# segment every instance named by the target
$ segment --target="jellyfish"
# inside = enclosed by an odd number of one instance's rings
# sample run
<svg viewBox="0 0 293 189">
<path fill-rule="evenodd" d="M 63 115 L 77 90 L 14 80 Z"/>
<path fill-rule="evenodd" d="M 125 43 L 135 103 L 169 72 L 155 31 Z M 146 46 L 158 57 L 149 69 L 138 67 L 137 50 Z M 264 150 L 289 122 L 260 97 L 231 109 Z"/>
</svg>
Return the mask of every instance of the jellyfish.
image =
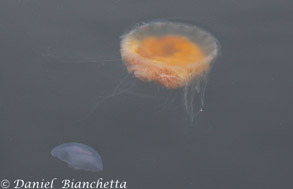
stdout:
<svg viewBox="0 0 293 189">
<path fill-rule="evenodd" d="M 197 26 L 173 22 L 152 22 L 150 23 L 146 23 L 136 27 L 121 37 L 121 57 L 129 73 L 134 75 L 137 78 L 143 81 L 157 83 L 170 90 L 179 89 L 183 89 L 185 108 L 193 121 L 194 116 L 193 103 L 195 93 L 198 93 L 200 97 L 200 106 L 199 110 L 202 111 L 204 100 L 204 93 L 207 80 L 207 76 L 211 68 L 212 63 L 218 55 L 219 49 L 219 45 L 215 37 Z"/>
<path fill-rule="evenodd" d="M 101 157 L 94 149 L 86 145 L 79 143 L 65 143 L 55 147 L 51 152 L 51 155 L 67 163 L 71 168 L 79 170 L 85 170 L 89 171 L 98 172 L 103 170 L 103 165 Z"/>
</svg>

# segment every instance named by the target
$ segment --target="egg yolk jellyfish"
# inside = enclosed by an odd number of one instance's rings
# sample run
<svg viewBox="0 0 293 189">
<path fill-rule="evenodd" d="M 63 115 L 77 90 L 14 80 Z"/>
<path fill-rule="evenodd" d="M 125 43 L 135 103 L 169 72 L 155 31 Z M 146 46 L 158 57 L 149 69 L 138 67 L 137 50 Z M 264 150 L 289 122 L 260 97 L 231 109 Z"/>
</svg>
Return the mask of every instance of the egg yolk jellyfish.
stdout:
<svg viewBox="0 0 293 189">
<path fill-rule="evenodd" d="M 217 40 L 209 33 L 195 26 L 173 22 L 153 22 L 141 25 L 135 28 L 128 33 L 122 36 L 121 45 L 121 56 L 127 68 L 128 72 L 132 74 L 137 78 L 143 81 L 150 82 L 155 82 L 170 90 L 183 89 L 185 107 L 188 114 L 193 121 L 195 115 L 194 111 L 194 98 L 197 92 L 200 100 L 200 105 L 199 109 L 201 112 L 204 104 L 204 93 L 208 74 L 212 63 L 218 55 L 219 46 Z"/>
<path fill-rule="evenodd" d="M 219 53 L 219 43 L 211 34 L 196 26 L 178 22 L 164 21 L 158 21 L 139 25 L 135 27 L 127 33 L 121 36 L 120 47 L 121 58 L 106 60 L 89 59 L 70 57 L 69 59 L 52 55 L 49 51 L 45 57 L 56 58 L 61 62 L 81 63 L 88 62 L 96 63 L 100 61 L 99 68 L 98 80 L 103 88 L 97 102 L 86 116 L 81 120 L 85 120 L 91 116 L 98 106 L 108 99 L 123 94 L 128 94 L 132 97 L 141 97 L 145 99 L 157 100 L 159 105 L 166 105 L 171 98 L 172 103 L 172 107 L 181 103 L 174 103 L 178 96 L 184 100 L 184 105 L 189 118 L 193 121 L 198 112 L 202 111 L 204 103 L 204 96 L 207 79 L 208 74 L 215 59 Z M 125 76 L 125 67 L 128 72 Z M 120 64 L 122 58 L 124 65 Z M 112 63 L 113 61 L 118 63 L 117 65 Z M 111 86 L 115 85 L 114 90 Z M 133 80 L 133 76 L 137 78 Z M 157 83 L 160 85 L 153 85 Z"/>
</svg>

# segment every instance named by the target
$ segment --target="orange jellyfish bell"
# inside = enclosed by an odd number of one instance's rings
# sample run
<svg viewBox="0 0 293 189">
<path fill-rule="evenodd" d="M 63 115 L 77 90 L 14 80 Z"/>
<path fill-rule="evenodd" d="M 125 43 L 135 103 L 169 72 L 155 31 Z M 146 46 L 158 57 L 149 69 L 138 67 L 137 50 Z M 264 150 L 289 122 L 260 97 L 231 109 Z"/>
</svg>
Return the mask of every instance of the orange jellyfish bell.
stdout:
<svg viewBox="0 0 293 189">
<path fill-rule="evenodd" d="M 144 81 L 153 81 L 163 85 L 167 88 L 173 89 L 185 86 L 191 82 L 195 78 L 202 77 L 208 72 L 211 62 L 214 60 L 218 53 L 218 47 L 216 39 L 211 35 L 205 31 L 194 26 L 179 23 L 167 22 L 152 22 L 137 27 L 128 33 L 122 36 L 121 45 L 121 56 L 126 65 L 129 72 L 134 74 L 138 78 Z"/>
</svg>

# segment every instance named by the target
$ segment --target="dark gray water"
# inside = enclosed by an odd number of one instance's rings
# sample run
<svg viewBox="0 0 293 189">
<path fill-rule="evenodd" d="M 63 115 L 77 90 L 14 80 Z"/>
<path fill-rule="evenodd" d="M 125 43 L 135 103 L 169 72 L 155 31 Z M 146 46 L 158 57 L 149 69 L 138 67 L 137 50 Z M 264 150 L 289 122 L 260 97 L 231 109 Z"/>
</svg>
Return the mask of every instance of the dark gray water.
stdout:
<svg viewBox="0 0 293 189">
<path fill-rule="evenodd" d="M 34 181 L 57 179 L 59 183 L 65 178 L 83 181 L 93 181 L 99 178 L 106 180 L 117 179 L 126 181 L 129 189 L 261 189 L 292 188 L 293 155 L 292 102 L 293 89 L 292 82 L 293 1 L 253 0 L 240 1 L 228 0 L 224 1 L 162 0 L 131 1 L 125 0 L 69 1 L 21 1 L 7 0 L 0 3 L 0 179 Z M 120 36 L 134 25 L 143 21 L 151 21 L 158 19 L 175 19 L 197 24 L 205 28 L 218 38 L 221 45 L 221 56 L 214 65 L 207 84 L 205 108 L 191 128 L 177 92 L 167 92 L 150 84 L 143 83 L 127 78 L 123 85 L 117 84 L 128 75 L 120 60 L 119 48 Z M 50 155 L 51 148 L 66 142 L 77 142 L 86 144 L 97 150 L 102 157 L 105 171 L 97 173 L 73 170 Z M 119 91 L 111 98 L 111 94 L 117 85 Z M 168 93 L 168 98 L 164 99 L 160 93 Z M 137 88 L 149 92 L 136 92 Z M 119 93 L 128 88 L 128 93 Z"/>
</svg>

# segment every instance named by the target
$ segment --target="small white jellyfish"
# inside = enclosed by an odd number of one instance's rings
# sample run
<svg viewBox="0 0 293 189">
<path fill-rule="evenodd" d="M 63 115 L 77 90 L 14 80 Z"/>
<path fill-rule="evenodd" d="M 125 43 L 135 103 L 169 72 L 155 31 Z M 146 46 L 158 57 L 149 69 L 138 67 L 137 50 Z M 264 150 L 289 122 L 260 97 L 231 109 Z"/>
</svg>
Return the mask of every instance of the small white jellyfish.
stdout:
<svg viewBox="0 0 293 189">
<path fill-rule="evenodd" d="M 51 155 L 67 163 L 71 168 L 79 170 L 85 170 L 89 171 L 98 172 L 103 170 L 103 165 L 101 156 L 92 148 L 86 145 L 79 143 L 65 143 L 55 147 L 51 152 Z"/>
</svg>

